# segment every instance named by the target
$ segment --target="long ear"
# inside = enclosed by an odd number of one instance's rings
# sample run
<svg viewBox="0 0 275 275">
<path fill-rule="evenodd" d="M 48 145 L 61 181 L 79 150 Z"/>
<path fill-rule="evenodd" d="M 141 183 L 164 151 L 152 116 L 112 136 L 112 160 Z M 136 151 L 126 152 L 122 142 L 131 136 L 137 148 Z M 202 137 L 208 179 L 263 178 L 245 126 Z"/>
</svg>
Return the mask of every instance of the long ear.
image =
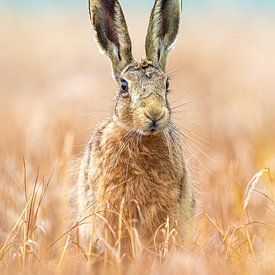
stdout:
<svg viewBox="0 0 275 275">
<path fill-rule="evenodd" d="M 148 29 L 146 39 L 146 51 L 147 59 L 159 65 L 162 70 L 165 71 L 166 62 L 168 53 L 173 47 L 175 43 L 178 34 L 180 22 L 180 18 L 182 6 L 182 0 L 156 0 L 154 6 L 152 10 Z"/>
<path fill-rule="evenodd" d="M 126 23 L 125 18 L 120 5 L 117 0 L 89 0 L 89 9 L 91 21 L 93 27 L 95 31 L 96 37 L 97 42 L 99 46 L 103 51 L 111 60 L 115 77 L 117 79 L 119 79 L 120 73 L 127 65 L 133 61 L 131 49 L 131 42 Z"/>
</svg>

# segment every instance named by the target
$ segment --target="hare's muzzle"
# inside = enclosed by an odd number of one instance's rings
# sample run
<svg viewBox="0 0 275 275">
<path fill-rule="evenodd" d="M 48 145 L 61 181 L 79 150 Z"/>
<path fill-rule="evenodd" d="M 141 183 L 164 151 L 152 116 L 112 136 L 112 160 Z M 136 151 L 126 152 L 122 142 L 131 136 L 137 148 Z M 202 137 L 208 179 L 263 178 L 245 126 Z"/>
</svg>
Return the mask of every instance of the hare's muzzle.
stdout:
<svg viewBox="0 0 275 275">
<path fill-rule="evenodd" d="M 147 120 L 147 124 L 148 130 L 152 135 L 162 129 L 166 125 L 167 121 L 167 113 L 166 109 L 168 108 L 163 107 L 165 108 L 150 108 L 144 111 L 144 114 Z"/>
</svg>

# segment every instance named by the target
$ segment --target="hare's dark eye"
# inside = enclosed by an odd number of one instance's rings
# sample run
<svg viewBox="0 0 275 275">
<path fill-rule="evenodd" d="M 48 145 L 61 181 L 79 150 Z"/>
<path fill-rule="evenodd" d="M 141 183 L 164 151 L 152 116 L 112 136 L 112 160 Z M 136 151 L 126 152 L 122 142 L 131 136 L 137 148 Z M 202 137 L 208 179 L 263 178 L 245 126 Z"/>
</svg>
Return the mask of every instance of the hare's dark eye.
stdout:
<svg viewBox="0 0 275 275">
<path fill-rule="evenodd" d="M 126 80 L 122 79 L 121 82 L 121 92 L 125 94 L 126 93 L 128 93 L 128 82 Z"/>
<path fill-rule="evenodd" d="M 169 91 L 170 83 L 168 78 L 166 81 L 166 91 L 168 92 Z"/>
</svg>

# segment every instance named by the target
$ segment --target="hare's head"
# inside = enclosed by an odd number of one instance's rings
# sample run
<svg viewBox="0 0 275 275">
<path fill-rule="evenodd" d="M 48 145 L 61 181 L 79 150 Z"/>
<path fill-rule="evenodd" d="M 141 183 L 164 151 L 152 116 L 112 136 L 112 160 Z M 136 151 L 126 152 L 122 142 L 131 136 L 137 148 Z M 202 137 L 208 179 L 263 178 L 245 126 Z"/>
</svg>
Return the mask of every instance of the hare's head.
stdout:
<svg viewBox="0 0 275 275">
<path fill-rule="evenodd" d="M 124 16 L 120 5 L 117 0 L 90 0 L 90 11 L 91 21 L 96 34 L 97 41 L 99 46 L 110 59 L 112 64 L 114 76 L 119 86 L 115 108 L 115 115 L 116 121 L 126 128 L 146 135 L 150 134 L 154 134 L 164 129 L 170 121 L 170 109 L 167 97 L 169 82 L 165 69 L 168 52 L 172 49 L 177 37 L 180 22 L 181 0 L 156 0 L 151 14 L 146 41 L 146 53 L 147 59 L 137 63 L 132 56 L 131 42 Z"/>
</svg>

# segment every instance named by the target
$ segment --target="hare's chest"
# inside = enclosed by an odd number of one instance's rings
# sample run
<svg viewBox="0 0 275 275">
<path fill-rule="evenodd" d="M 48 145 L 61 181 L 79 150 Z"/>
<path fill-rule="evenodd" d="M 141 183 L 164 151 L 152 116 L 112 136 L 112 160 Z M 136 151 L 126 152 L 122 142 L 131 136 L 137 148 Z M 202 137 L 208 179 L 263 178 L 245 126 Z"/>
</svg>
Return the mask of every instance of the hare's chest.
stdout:
<svg viewBox="0 0 275 275">
<path fill-rule="evenodd" d="M 168 185 L 170 189 L 181 177 L 182 171 L 182 162 L 180 158 L 172 158 L 166 150 L 159 151 L 154 148 L 146 148 L 146 150 L 135 149 L 129 150 L 125 147 L 124 150 L 104 150 L 100 156 L 96 156 L 91 159 L 91 163 L 90 174 L 96 185 L 115 185 L 118 183 L 126 183 L 123 185 L 130 185 L 138 188 L 143 185 L 149 188 L 156 186 L 160 187 Z M 135 184 L 129 184 L 131 183 L 137 183 Z"/>
<path fill-rule="evenodd" d="M 122 199 L 129 201 L 134 201 L 147 208 L 153 205 L 158 205 L 167 210 L 177 201 L 178 194 L 180 189 L 179 184 L 183 174 L 182 160 L 174 151 L 165 144 L 165 140 L 160 136 L 149 137 L 145 137 L 141 140 L 136 140 L 135 136 L 128 138 L 125 142 L 122 137 L 114 142 L 115 133 L 100 136 L 98 140 L 98 146 L 91 155 L 90 164 L 90 183 L 96 192 L 115 205 L 119 204 Z"/>
<path fill-rule="evenodd" d="M 150 213 L 149 215 L 152 219 L 155 214 L 160 214 L 162 210 L 164 217 L 175 208 L 179 190 L 180 170 L 181 172 L 180 162 L 173 162 L 164 156 L 160 157 L 153 154 L 149 155 L 142 152 L 131 152 L 123 151 L 110 154 L 103 154 L 100 158 L 92 159 L 90 163 L 93 163 L 90 175 L 91 183 L 95 189 L 97 194 L 112 205 L 119 206 L 122 200 L 132 208 L 135 204 Z"/>
</svg>

